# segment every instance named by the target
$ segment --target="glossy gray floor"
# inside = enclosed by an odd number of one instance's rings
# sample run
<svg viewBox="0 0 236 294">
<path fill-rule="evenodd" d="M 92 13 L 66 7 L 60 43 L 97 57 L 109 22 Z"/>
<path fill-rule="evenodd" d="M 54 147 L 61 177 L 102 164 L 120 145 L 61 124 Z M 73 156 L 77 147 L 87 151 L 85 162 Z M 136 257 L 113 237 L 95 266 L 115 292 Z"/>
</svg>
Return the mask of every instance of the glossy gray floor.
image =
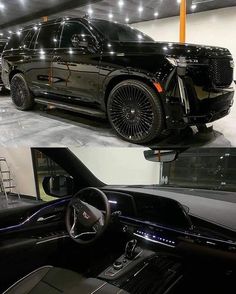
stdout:
<svg viewBox="0 0 236 294">
<path fill-rule="evenodd" d="M 99 120 L 92 118 L 82 117 L 77 114 L 56 110 L 43 111 L 38 108 L 35 111 L 23 112 L 16 109 L 8 96 L 0 96 L 0 146 L 52 146 L 56 147 L 67 146 L 95 146 L 126 147 L 136 146 L 124 141 L 117 137 L 111 128 L 108 122 Z M 157 146 L 169 145 L 173 146 L 187 144 L 192 146 L 227 147 L 233 146 L 236 147 L 236 110 L 233 109 L 230 115 L 214 123 L 214 132 L 209 136 L 202 135 L 194 131 L 192 135 L 186 140 L 179 139 L 176 144 L 176 136 L 172 141 L 170 138 L 161 142 L 155 142 L 151 144 Z"/>
<path fill-rule="evenodd" d="M 118 138 L 112 130 L 107 122 L 98 120 L 79 117 L 77 114 L 69 114 L 62 111 L 56 110 L 42 111 L 38 109 L 31 111 L 23 112 L 16 109 L 11 101 L 10 97 L 2 96 L 0 99 L 0 146 L 18 146 L 22 145 L 26 146 L 68 146 L 72 145 L 83 146 L 119 146 L 128 147 L 130 144 Z"/>
</svg>

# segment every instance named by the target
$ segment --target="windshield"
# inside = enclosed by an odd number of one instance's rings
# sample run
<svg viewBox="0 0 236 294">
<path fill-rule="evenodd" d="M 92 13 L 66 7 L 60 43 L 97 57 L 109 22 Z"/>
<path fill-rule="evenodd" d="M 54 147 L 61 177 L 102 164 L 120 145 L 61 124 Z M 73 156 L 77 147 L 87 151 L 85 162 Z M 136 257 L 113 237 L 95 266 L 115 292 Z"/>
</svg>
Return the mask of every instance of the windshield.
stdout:
<svg viewBox="0 0 236 294">
<path fill-rule="evenodd" d="M 140 41 L 145 42 L 153 42 L 154 40 L 148 36 L 141 32 L 126 25 L 111 22 L 102 20 L 92 20 L 91 22 L 96 29 L 107 39 L 111 41 L 128 42 L 136 42 Z"/>
<path fill-rule="evenodd" d="M 213 148 L 191 149 L 180 154 L 177 160 L 167 163 L 160 163 L 147 161 L 144 157 L 143 151 L 148 149 L 140 148 L 130 148 L 131 150 L 125 149 L 123 153 L 119 148 L 106 148 L 107 150 L 97 148 L 87 149 L 72 148 L 72 151 L 94 174 L 98 178 L 104 183 L 110 185 L 138 185 L 162 187 L 187 188 L 226 191 L 236 192 L 236 148 Z"/>
</svg>

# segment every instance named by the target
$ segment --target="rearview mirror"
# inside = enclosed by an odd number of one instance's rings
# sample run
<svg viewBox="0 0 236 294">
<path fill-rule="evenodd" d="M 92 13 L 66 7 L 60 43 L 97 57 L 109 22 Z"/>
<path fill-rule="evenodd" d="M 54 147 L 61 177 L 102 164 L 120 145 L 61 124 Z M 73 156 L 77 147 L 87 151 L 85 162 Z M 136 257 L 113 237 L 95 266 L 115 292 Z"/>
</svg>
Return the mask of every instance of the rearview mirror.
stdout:
<svg viewBox="0 0 236 294">
<path fill-rule="evenodd" d="M 172 150 L 147 150 L 145 151 L 144 152 L 144 156 L 146 160 L 154 162 L 171 162 L 176 160 L 177 158 L 178 153 L 176 151 Z"/>
<path fill-rule="evenodd" d="M 78 48 L 87 48 L 95 45 L 96 41 L 95 40 L 91 35 L 83 34 L 74 34 L 71 39 L 71 44 L 72 42 L 73 47 Z"/>
<path fill-rule="evenodd" d="M 72 177 L 67 176 L 63 176 L 59 175 L 60 176 L 48 176 L 44 177 L 42 184 L 44 190 L 47 195 L 55 197 L 63 197 L 73 195 L 74 186 L 74 182 Z"/>
</svg>

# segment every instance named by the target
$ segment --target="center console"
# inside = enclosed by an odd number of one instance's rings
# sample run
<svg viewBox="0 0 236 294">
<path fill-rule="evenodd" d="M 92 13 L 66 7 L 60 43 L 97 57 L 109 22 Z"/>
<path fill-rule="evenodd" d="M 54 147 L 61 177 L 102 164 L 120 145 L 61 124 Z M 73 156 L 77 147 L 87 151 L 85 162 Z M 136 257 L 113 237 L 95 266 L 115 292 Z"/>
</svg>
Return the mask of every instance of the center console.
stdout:
<svg viewBox="0 0 236 294">
<path fill-rule="evenodd" d="M 98 276 L 98 278 L 106 281 L 115 286 L 125 290 L 132 294 L 144 294 L 149 293 L 151 294 L 162 293 L 168 294 L 176 283 L 182 279 L 182 265 L 180 259 L 175 256 L 166 254 L 158 253 L 139 247 L 135 239 L 128 242 L 125 248 L 125 252 Z"/>
</svg>

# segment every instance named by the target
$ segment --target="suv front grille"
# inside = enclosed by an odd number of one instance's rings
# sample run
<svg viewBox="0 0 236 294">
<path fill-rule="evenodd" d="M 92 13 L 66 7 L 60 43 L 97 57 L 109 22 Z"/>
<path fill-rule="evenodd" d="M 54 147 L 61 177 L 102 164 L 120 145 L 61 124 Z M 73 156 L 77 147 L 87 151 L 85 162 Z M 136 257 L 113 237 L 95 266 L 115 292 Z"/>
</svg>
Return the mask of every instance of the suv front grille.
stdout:
<svg viewBox="0 0 236 294">
<path fill-rule="evenodd" d="M 210 78 L 214 86 L 219 87 L 226 87 L 230 86 L 233 80 L 233 71 L 232 60 L 230 59 L 223 58 L 220 58 L 216 59 L 211 59 L 209 65 L 209 72 Z"/>
</svg>

